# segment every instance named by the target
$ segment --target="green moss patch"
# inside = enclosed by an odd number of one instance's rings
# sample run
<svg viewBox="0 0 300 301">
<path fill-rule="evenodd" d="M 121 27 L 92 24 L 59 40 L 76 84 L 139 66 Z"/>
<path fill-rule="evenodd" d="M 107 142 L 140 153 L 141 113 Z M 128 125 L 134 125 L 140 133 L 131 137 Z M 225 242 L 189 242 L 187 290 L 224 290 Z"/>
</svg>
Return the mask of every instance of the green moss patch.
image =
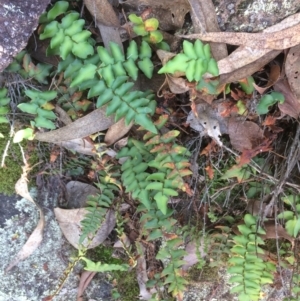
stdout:
<svg viewBox="0 0 300 301">
<path fill-rule="evenodd" d="M 13 195 L 15 192 L 15 185 L 17 181 L 20 177 L 22 173 L 22 166 L 24 165 L 20 148 L 18 144 L 15 144 L 11 141 L 4 161 L 5 165 L 4 167 L 0 168 L 0 193 L 7 195 Z M 10 129 L 7 124 L 0 124 L 0 131 L 4 136 L 4 138 L 0 138 L 0 162 L 2 161 L 3 155 L 6 147 L 9 140 L 9 133 Z M 31 165 L 36 163 L 38 160 L 37 153 L 30 153 L 30 158 L 29 162 Z M 22 145 L 26 153 L 26 145 L 30 142 L 24 142 Z"/>
</svg>

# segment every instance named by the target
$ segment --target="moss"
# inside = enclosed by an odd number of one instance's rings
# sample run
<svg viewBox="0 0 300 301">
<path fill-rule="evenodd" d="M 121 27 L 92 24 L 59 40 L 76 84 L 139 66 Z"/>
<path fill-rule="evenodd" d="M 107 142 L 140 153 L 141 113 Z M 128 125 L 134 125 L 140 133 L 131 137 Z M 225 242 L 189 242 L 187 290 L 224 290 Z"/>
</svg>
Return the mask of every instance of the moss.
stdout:
<svg viewBox="0 0 300 301">
<path fill-rule="evenodd" d="M 192 282 L 193 281 L 197 282 L 199 281 L 203 281 L 207 282 L 208 281 L 212 281 L 218 279 L 218 273 L 219 267 L 212 267 L 208 264 L 207 264 L 201 269 L 197 268 L 197 266 L 193 266 L 189 271 L 188 276 Z"/>
<path fill-rule="evenodd" d="M 137 300 L 139 295 L 139 288 L 136 277 L 136 272 L 137 271 L 133 270 L 129 272 L 118 272 L 113 274 L 114 277 L 116 281 L 116 285 L 118 293 L 122 296 L 120 300 L 124 301 L 128 301 Z"/>
<path fill-rule="evenodd" d="M 19 145 L 15 144 L 11 141 L 7 153 L 5 160 L 5 165 L 2 169 L 0 166 L 0 193 L 7 195 L 11 195 L 15 193 L 15 184 L 20 177 L 22 173 L 23 160 Z M 0 146 L 1 162 L 8 140 L 9 142 L 9 132 L 10 130 L 8 124 L 0 124 L 0 131 L 4 136 L 4 138 L 0 138 Z M 37 162 L 38 162 L 38 157 L 36 153 L 31 151 L 30 154 L 30 158 L 28 161 L 31 166 Z M 30 142 L 25 141 L 22 145 L 26 153 L 26 147 Z"/>
<path fill-rule="evenodd" d="M 114 271 L 110 273 L 114 283 L 116 284 L 116 289 L 121 297 L 117 300 L 124 301 L 128 301 L 137 300 L 139 295 L 139 288 L 136 277 L 136 272 L 133 268 L 133 270 L 128 272 Z M 113 264 L 121 264 L 125 262 L 120 259 L 112 257 L 114 248 L 101 245 L 88 251 L 87 257 L 95 261 L 101 261 L 102 263 Z"/>
<path fill-rule="evenodd" d="M 124 262 L 120 259 L 112 257 L 114 249 L 112 247 L 101 245 L 99 245 L 99 246 L 95 248 L 88 251 L 87 256 L 89 258 L 94 261 L 101 261 L 102 263 L 113 264 L 121 264 Z"/>
</svg>

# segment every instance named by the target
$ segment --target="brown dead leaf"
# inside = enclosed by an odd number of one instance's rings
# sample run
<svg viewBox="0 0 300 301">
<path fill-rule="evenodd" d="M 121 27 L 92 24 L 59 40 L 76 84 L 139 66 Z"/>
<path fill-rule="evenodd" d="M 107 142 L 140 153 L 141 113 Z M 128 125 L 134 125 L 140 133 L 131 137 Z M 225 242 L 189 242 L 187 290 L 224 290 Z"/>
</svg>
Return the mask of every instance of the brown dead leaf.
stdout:
<svg viewBox="0 0 300 301">
<path fill-rule="evenodd" d="M 160 86 L 157 90 L 157 96 L 159 97 L 163 97 L 164 95 L 164 91 L 168 86 L 172 93 L 177 94 L 185 93 L 185 92 L 189 91 L 189 87 L 185 79 L 184 79 L 180 77 L 185 75 L 185 74 L 181 72 L 176 72 L 172 75 L 168 74 L 165 74 L 165 80 Z M 157 50 L 157 54 L 161 61 L 163 66 L 171 59 L 177 54 L 173 53 L 162 50 L 158 49 L 160 50 Z"/>
<path fill-rule="evenodd" d="M 220 31 L 213 2 L 210 0 L 188 0 L 190 4 L 191 10 L 191 15 L 194 27 L 194 32 L 216 32 Z M 214 43 L 210 44 L 213 57 L 218 61 L 228 56 L 227 47 L 224 43 Z"/>
<path fill-rule="evenodd" d="M 189 39 L 201 39 L 202 41 L 222 43 L 225 43 L 233 45 L 241 45 L 255 49 L 260 49 L 281 50 L 293 47 L 300 43 L 300 37 L 298 33 L 300 29 L 300 24 L 296 24 L 296 25 L 270 33 L 270 32 L 253 33 L 239 32 L 210 32 L 187 35 L 181 37 Z"/>
<path fill-rule="evenodd" d="M 299 74 L 300 66 L 300 45 L 296 45 L 298 46 L 295 46 L 290 49 L 286 59 L 285 66 L 285 72 L 291 89 L 295 95 L 299 100 L 300 96 L 300 78 Z"/>
<path fill-rule="evenodd" d="M 123 138 L 118 141 L 114 144 L 114 150 L 119 151 L 124 147 L 127 145 L 128 141 L 128 137 L 124 137 L 126 138 Z"/>
<path fill-rule="evenodd" d="M 33 203 L 38 209 L 40 214 L 40 218 L 38 223 L 35 229 L 14 259 L 5 270 L 6 272 L 10 270 L 21 261 L 25 259 L 31 255 L 38 247 L 42 241 L 43 237 L 43 232 L 45 224 L 45 218 L 42 210 L 40 206 L 35 203 L 28 190 L 27 179 L 27 174 L 30 169 L 26 163 L 22 168 L 23 172 L 20 179 L 17 182 L 15 186 L 16 193 L 18 194 L 27 200 Z"/>
<path fill-rule="evenodd" d="M 81 233 L 81 222 L 84 218 L 85 214 L 89 212 L 85 208 L 75 209 L 68 209 L 54 208 L 54 212 L 57 220 L 62 231 L 67 240 L 78 250 L 79 245 L 78 244 Z M 97 246 L 103 242 L 108 236 L 115 226 L 116 222 L 115 214 L 112 210 L 108 210 L 107 212 L 105 221 L 102 224 L 100 228 L 93 239 L 90 243 L 86 239 L 82 244 L 88 248 L 93 248 Z"/>
<path fill-rule="evenodd" d="M 263 227 L 265 230 L 266 234 L 262 235 L 261 236 L 261 237 L 263 240 L 268 239 L 274 239 L 283 238 L 291 242 L 293 248 L 295 240 L 294 238 L 290 236 L 282 226 L 274 220 L 268 220 L 263 223 Z M 235 234 L 239 235 L 241 234 L 236 224 L 232 229 Z M 238 223 L 240 224 L 244 223 L 242 222 Z"/>
<path fill-rule="evenodd" d="M 107 132 L 105 136 L 104 140 L 107 145 L 110 145 L 114 143 L 127 134 L 133 125 L 133 122 L 132 122 L 127 126 L 126 126 L 124 117 L 116 123 L 111 126 L 110 127 Z"/>
<path fill-rule="evenodd" d="M 210 166 L 212 165 L 209 165 L 205 167 L 205 169 L 210 180 L 212 180 L 214 177 L 214 171 L 212 167 Z"/>
<path fill-rule="evenodd" d="M 201 151 L 200 156 L 203 155 L 208 156 L 208 155 L 217 151 L 217 147 L 216 147 L 217 145 L 215 141 L 213 140 Z"/>
<path fill-rule="evenodd" d="M 268 89 L 272 86 L 279 80 L 280 76 L 280 68 L 278 65 L 274 65 L 274 63 L 271 67 L 270 73 L 269 75 L 269 79 L 265 87 L 260 87 L 254 83 L 253 84 L 254 88 L 261 94 L 262 94 Z"/>
<path fill-rule="evenodd" d="M 79 153 L 92 156 L 95 155 L 95 149 L 94 144 L 90 141 L 92 140 L 85 138 L 86 139 L 77 138 L 79 139 L 74 139 L 67 141 L 63 141 L 57 144 L 67 149 L 78 152 Z"/>
<path fill-rule="evenodd" d="M 184 23 L 185 19 L 185 15 L 189 12 L 190 8 L 189 4 L 187 0 L 164 0 L 163 2 L 160 0 L 127 0 L 125 5 L 132 5 L 134 8 L 138 7 L 143 6 L 151 7 L 152 14 L 151 17 L 155 17 L 159 22 L 159 28 L 165 31 L 181 29 Z"/>
<path fill-rule="evenodd" d="M 280 92 L 284 95 L 285 99 L 284 103 L 282 104 L 278 104 L 279 109 L 282 113 L 290 116 L 296 119 L 299 117 L 300 113 L 300 99 L 297 99 L 297 98 L 291 90 L 289 86 L 288 81 L 285 79 L 280 79 L 274 86 L 274 90 Z"/>
<path fill-rule="evenodd" d="M 185 79 L 180 77 L 177 77 L 177 78 L 169 74 L 166 74 L 166 80 L 168 84 L 170 91 L 175 94 L 181 94 L 186 92 L 190 89 Z"/>
<path fill-rule="evenodd" d="M 77 293 L 77 301 L 81 301 L 83 300 L 82 296 L 85 290 L 96 274 L 96 272 L 88 271 L 84 271 L 81 273 L 80 280 Z"/>
<path fill-rule="evenodd" d="M 105 109 L 99 108 L 90 113 L 83 117 L 78 119 L 70 124 L 66 125 L 66 126 L 59 129 L 47 132 L 42 132 L 36 133 L 34 139 L 37 140 L 46 142 L 57 143 L 64 141 L 72 140 L 78 138 L 83 138 L 95 133 L 101 131 L 108 129 L 114 122 L 114 117 L 107 117 L 105 113 Z"/>
<path fill-rule="evenodd" d="M 277 224 L 275 220 L 269 220 L 265 222 L 264 223 L 264 228 L 266 232 L 266 234 L 261 236 L 263 239 L 272 239 L 283 238 L 291 242 L 293 248 L 295 240 L 294 238 L 290 236 L 284 228 L 278 223 Z"/>
<path fill-rule="evenodd" d="M 50 163 L 54 163 L 59 155 L 60 155 L 60 149 L 57 147 L 56 147 L 52 149 L 50 155 Z"/>
<path fill-rule="evenodd" d="M 140 291 L 139 297 L 143 300 L 150 300 L 153 293 L 155 293 L 155 289 L 151 289 L 151 293 L 147 288 L 146 283 L 147 283 L 149 279 L 148 278 L 146 265 L 145 252 L 146 252 L 145 248 L 141 243 L 137 241 L 136 245 L 139 251 L 139 256 L 137 260 L 136 271 L 137 279 Z"/>
<path fill-rule="evenodd" d="M 228 131 L 231 143 L 234 148 L 239 151 L 250 150 L 256 147 L 258 143 L 260 143 L 264 139 L 263 132 L 256 123 L 249 121 L 245 121 L 238 118 L 230 117 L 228 124 Z"/>
<path fill-rule="evenodd" d="M 237 63 L 233 63 L 233 67 L 234 69 L 229 73 L 224 74 L 220 73 L 221 74 L 220 79 L 220 85 L 224 84 L 238 81 L 243 78 L 250 76 L 259 70 L 275 58 L 281 51 L 277 50 L 273 50 L 268 52 L 264 55 L 258 58 L 252 55 L 252 59 L 254 59 L 255 60 L 250 63 L 246 64 L 243 63 L 241 67 L 237 68 L 239 60 L 234 60 L 232 61 Z M 250 57 L 252 52 L 251 48 L 246 48 L 251 51 L 249 52 Z"/>
<path fill-rule="evenodd" d="M 239 161 L 238 166 L 240 167 L 244 165 L 249 163 L 253 157 L 254 158 L 257 155 L 261 153 L 270 151 L 272 149 L 270 146 L 272 142 L 272 140 L 269 140 L 265 139 L 264 141 L 257 146 L 252 149 L 245 149 L 243 150 L 241 155 L 238 160 Z"/>
<path fill-rule="evenodd" d="M 205 167 L 205 169 L 207 173 L 207 174 L 211 181 L 214 177 L 214 171 L 212 167 L 210 166 L 212 165 L 209 165 Z"/>
<path fill-rule="evenodd" d="M 275 125 L 277 119 L 275 119 L 277 118 L 271 115 L 268 115 L 263 122 L 262 125 L 269 126 Z"/>
<path fill-rule="evenodd" d="M 251 75 L 265 65 L 280 53 L 279 51 L 271 51 L 267 49 L 253 49 L 245 46 L 241 46 L 233 52 L 227 57 L 222 60 L 218 61 L 219 73 L 220 75 L 227 74 L 226 77 L 221 78 L 221 82 L 225 83 L 233 82 Z M 300 13 L 288 17 L 279 23 L 266 29 L 261 32 L 265 33 L 271 33 L 285 29 L 298 24 L 300 21 Z M 235 74 L 228 74 L 233 72 Z"/>
<path fill-rule="evenodd" d="M 111 5 L 108 0 L 84 0 L 84 3 L 97 23 L 107 26 L 112 27 L 119 27 L 120 25 L 119 20 Z"/>
<path fill-rule="evenodd" d="M 260 212 L 264 210 L 266 206 L 266 204 L 259 200 L 251 199 L 252 200 L 248 200 L 247 207 L 246 209 L 251 215 L 258 216 Z"/>
<path fill-rule="evenodd" d="M 224 117 L 229 117 L 237 114 L 239 110 L 235 102 L 231 101 L 227 101 L 219 104 L 219 108 L 220 116 Z"/>
</svg>

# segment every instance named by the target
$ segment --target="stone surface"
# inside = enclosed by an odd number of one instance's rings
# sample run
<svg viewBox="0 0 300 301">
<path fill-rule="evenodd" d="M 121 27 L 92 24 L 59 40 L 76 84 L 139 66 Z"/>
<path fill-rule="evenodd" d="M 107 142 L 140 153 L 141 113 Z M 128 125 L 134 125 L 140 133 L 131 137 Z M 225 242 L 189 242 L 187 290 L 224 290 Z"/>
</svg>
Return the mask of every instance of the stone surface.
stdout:
<svg viewBox="0 0 300 301">
<path fill-rule="evenodd" d="M 0 227 L 0 252 L 1 256 L 0 267 L 0 301 L 40 301 L 47 296 L 53 293 L 58 286 L 59 280 L 68 264 L 69 260 L 72 256 L 76 256 L 77 252 L 65 239 L 54 216 L 53 209 L 57 200 L 48 197 L 45 193 L 41 200 L 37 198 L 44 211 L 46 220 L 46 224 L 43 241 L 39 248 L 28 258 L 20 263 L 8 273 L 3 272 L 7 266 L 24 244 L 30 234 L 34 229 L 38 220 L 38 212 L 33 204 L 23 199 L 16 201 L 12 199 L 13 207 L 10 217 L 6 210 L 6 220 Z M 91 283 L 84 294 L 83 301 L 94 299 L 98 301 L 110 301 L 111 284 L 109 282 L 108 275 L 102 273 L 95 276 Z M 57 301 L 76 300 L 77 289 L 79 281 L 79 276 L 82 266 L 78 266 L 70 276 L 60 293 L 55 299 Z"/>
<path fill-rule="evenodd" d="M 300 9 L 300 0 L 229 0 L 213 0 L 216 10 L 219 26 L 222 31 L 234 31 L 257 32 L 273 25 L 279 22 L 286 17 L 295 13 Z"/>
<path fill-rule="evenodd" d="M 0 72 L 6 68 L 12 60 L 14 56 L 26 47 L 29 38 L 38 25 L 38 21 L 40 16 L 44 11 L 51 0 L 2 0 L 0 6 L 0 21 L 1 25 L 0 28 Z"/>
</svg>

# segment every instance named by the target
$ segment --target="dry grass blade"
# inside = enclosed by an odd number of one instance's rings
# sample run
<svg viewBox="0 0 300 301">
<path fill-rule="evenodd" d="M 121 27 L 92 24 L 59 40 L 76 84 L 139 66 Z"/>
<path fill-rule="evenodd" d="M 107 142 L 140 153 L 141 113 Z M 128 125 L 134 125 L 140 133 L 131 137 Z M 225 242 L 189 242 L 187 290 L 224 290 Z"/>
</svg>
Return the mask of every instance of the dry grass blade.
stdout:
<svg viewBox="0 0 300 301">
<path fill-rule="evenodd" d="M 214 4 L 211 0 L 189 0 L 191 8 L 191 14 L 193 22 L 194 27 L 197 32 L 205 33 L 206 32 L 215 32 L 220 31 L 219 28 L 216 16 Z M 213 57 L 218 61 L 228 56 L 227 48 L 224 43 L 211 44 L 211 49 Z"/>
<path fill-rule="evenodd" d="M 107 145 L 111 145 L 113 144 L 129 132 L 129 131 L 133 125 L 132 121 L 128 126 L 126 126 L 124 118 L 123 118 L 111 126 L 108 130 L 105 136 L 105 138 L 104 140 Z"/>
<path fill-rule="evenodd" d="M 227 73 L 234 72 L 234 71 L 238 72 L 238 69 L 245 67 L 247 68 L 239 71 L 240 75 L 233 78 L 234 80 L 240 79 L 251 75 L 262 67 L 274 58 L 280 52 L 274 50 L 266 49 L 250 48 L 245 46 L 241 46 L 233 52 L 227 57 L 222 60 L 218 61 L 219 72 L 221 75 Z M 297 25 L 300 21 L 300 14 L 296 14 L 285 19 L 281 22 L 262 31 L 262 33 L 270 33 L 277 32 L 284 29 Z M 229 79 L 225 82 L 235 81 L 231 79 Z M 228 43 L 230 44 L 230 40 Z"/>
<path fill-rule="evenodd" d="M 244 65 L 238 69 L 236 69 L 229 73 L 225 74 L 221 74 L 220 79 L 220 85 L 233 82 L 238 81 L 249 76 L 253 74 L 257 71 L 259 70 L 275 58 L 280 52 L 281 51 L 276 50 L 272 50 L 263 56 L 252 62 L 247 65 Z M 235 65 L 238 65 L 238 60 L 236 60 L 236 64 Z M 234 68 L 234 64 L 233 67 Z"/>
<path fill-rule="evenodd" d="M 77 301 L 82 301 L 83 299 L 83 297 L 82 296 L 85 290 L 96 274 L 96 272 L 87 271 L 83 271 L 80 277 L 80 281 L 77 294 Z"/>
<path fill-rule="evenodd" d="M 100 131 L 106 130 L 108 128 L 114 123 L 114 117 L 106 117 L 104 108 L 99 108 L 87 115 L 60 129 L 48 132 L 38 133 L 35 135 L 35 139 L 41 141 L 55 143 L 59 143 L 62 141 L 66 141 L 78 138 L 83 138 Z"/>
<path fill-rule="evenodd" d="M 196 34 L 181 36 L 181 37 L 189 39 L 200 39 L 203 41 L 221 43 L 225 43 L 233 45 L 241 45 L 255 49 L 260 49 L 281 50 L 289 48 L 299 44 L 300 42 L 300 37 L 298 33 L 300 29 L 300 24 L 298 24 L 288 28 L 277 31 L 273 33 L 266 32 L 258 33 L 248 33 L 240 32 L 236 33 L 232 32 L 212 32 Z"/>
</svg>

